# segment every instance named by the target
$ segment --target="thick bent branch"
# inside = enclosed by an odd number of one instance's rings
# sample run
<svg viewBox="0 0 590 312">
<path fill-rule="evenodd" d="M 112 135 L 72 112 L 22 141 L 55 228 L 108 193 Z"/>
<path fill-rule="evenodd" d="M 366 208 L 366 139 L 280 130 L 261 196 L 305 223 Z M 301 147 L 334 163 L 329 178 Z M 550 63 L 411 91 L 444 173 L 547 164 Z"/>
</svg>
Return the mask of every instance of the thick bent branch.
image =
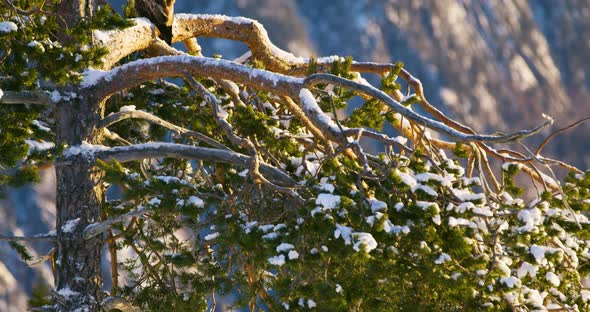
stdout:
<svg viewBox="0 0 590 312">
<path fill-rule="evenodd" d="M 122 147 L 117 147 L 95 152 L 94 157 L 107 161 L 115 159 L 120 162 L 126 162 L 148 158 L 160 158 L 164 157 L 192 159 L 231 164 L 243 168 L 248 168 L 251 163 L 250 157 L 242 154 L 225 150 L 168 143 L 148 143 Z M 296 185 L 295 181 L 285 173 L 273 166 L 264 163 L 260 163 L 260 171 L 274 183 L 283 186 L 291 187 Z"/>
<path fill-rule="evenodd" d="M 290 69 L 290 64 L 284 59 L 300 59 L 280 49 L 273 45 L 269 39 L 266 31 L 262 25 L 254 20 L 242 17 L 232 18 L 220 15 L 176 14 L 173 31 L 174 37 L 172 42 L 183 41 L 195 37 L 213 37 L 239 41 L 247 44 L 252 51 L 254 57 L 269 65 L 270 70 L 281 72 L 285 72 Z M 121 30 L 101 31 L 94 31 L 93 36 L 95 42 L 100 45 L 109 48 L 109 52 L 104 58 L 103 69 L 110 68 L 121 59 L 132 53 L 149 47 L 155 39 L 155 26 L 145 18 L 135 18 L 135 25 Z"/>
<path fill-rule="evenodd" d="M 154 79 L 173 77 L 183 77 L 188 74 L 198 77 L 204 76 L 215 79 L 226 79 L 258 89 L 280 95 L 296 97 L 303 84 L 303 79 L 292 77 L 263 70 L 256 69 L 228 61 L 210 58 L 190 56 L 162 56 L 128 63 L 109 71 L 87 71 L 82 87 L 87 88 L 96 88 L 97 98 L 104 99 L 115 93 Z"/>
</svg>

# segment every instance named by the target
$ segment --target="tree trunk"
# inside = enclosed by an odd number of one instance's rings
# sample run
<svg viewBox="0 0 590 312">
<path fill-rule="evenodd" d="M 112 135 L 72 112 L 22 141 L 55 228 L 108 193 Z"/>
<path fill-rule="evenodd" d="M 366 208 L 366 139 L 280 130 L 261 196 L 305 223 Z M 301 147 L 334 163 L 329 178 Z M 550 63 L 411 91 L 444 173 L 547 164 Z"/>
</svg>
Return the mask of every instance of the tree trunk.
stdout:
<svg viewBox="0 0 590 312">
<path fill-rule="evenodd" d="M 83 153 L 76 156 L 68 158 L 68 164 L 56 166 L 57 188 L 57 218 L 56 289 L 59 294 L 55 297 L 60 310 L 72 311 L 81 307 L 81 311 L 98 311 L 102 286 L 101 275 L 101 251 L 103 243 L 102 235 L 88 240 L 83 239 L 82 233 L 86 226 L 92 223 L 100 221 L 101 210 L 104 197 L 104 189 L 100 181 L 102 174 L 99 170 L 93 167 L 89 159 Z M 76 99 L 58 104 L 57 117 L 57 141 L 72 146 L 80 145 L 84 141 L 93 144 L 101 143 L 102 138 L 101 131 L 96 129 L 96 125 L 103 113 L 103 104 L 92 101 L 91 96 L 83 95 Z"/>
</svg>

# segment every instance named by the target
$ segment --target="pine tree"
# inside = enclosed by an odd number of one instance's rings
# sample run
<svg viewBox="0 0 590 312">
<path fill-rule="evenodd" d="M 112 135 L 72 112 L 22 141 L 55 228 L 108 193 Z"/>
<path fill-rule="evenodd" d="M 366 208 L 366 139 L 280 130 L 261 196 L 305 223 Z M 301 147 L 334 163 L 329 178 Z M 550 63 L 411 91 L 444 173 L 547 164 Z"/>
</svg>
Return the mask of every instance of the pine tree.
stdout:
<svg viewBox="0 0 590 312">
<path fill-rule="evenodd" d="M 196 311 L 214 309 L 219 298 L 233 298 L 232 305 L 257 310 L 348 310 L 379 311 L 538 310 L 550 307 L 583 311 L 589 309 L 590 293 L 580 282 L 588 274 L 589 246 L 590 173 L 540 154 L 542 147 L 528 154 L 503 148 L 501 144 L 522 140 L 551 124 L 551 119 L 534 129 L 503 135 L 480 134 L 444 115 L 426 100 L 420 81 L 403 68 L 403 64 L 365 63 L 342 57 L 302 58 L 276 48 L 269 40 L 262 25 L 253 20 L 215 15 L 176 14 L 173 41 L 184 43 L 188 52 L 177 51 L 156 37 L 157 31 L 146 19 L 124 19 L 106 5 L 98 7 L 94 1 L 6 0 L 0 10 L 0 184 L 7 186 L 36 182 L 39 170 L 55 167 L 57 178 L 57 232 L 31 237 L 5 237 L 27 262 L 34 261 L 25 249 L 27 240 L 44 239 L 55 242 L 55 251 L 46 257 L 54 265 L 55 285 L 48 311 L 94 311 L 116 309 L 123 311 Z M 235 61 L 201 56 L 196 37 L 213 37 L 242 41 L 251 50 Z M 111 289 L 102 289 L 100 257 L 111 259 Z M 365 103 L 343 118 L 340 113 L 356 95 Z M 552 172 L 555 165 L 570 171 L 561 184 Z M 513 180 L 518 173 L 531 179 L 520 186 Z M 379 152 L 369 153 L 362 147 L 373 143 Z M 133 5 L 124 8 L 128 18 L 133 15 Z M 361 74 L 381 82 L 372 86 Z M 534 195 L 532 199 L 522 198 L 523 189 Z"/>
</svg>

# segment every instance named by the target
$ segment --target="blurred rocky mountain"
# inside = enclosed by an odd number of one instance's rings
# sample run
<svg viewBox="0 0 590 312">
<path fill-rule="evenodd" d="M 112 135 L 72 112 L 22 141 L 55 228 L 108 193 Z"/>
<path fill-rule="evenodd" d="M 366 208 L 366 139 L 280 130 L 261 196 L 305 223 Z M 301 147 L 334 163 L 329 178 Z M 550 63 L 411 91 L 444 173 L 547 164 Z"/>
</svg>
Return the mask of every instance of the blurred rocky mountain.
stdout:
<svg viewBox="0 0 590 312">
<path fill-rule="evenodd" d="M 478 130 L 488 132 L 516 130 L 540 124 L 542 112 L 555 118 L 555 126 L 542 134 L 541 139 L 556 129 L 590 115 L 590 0 L 493 0 L 346 0 L 328 1 L 306 0 L 176 0 L 176 12 L 213 13 L 251 17 L 263 23 L 275 45 L 301 56 L 351 55 L 357 60 L 385 62 L 404 61 L 406 68 L 422 81 L 429 101 L 446 113 Z M 53 225 L 52 181 L 50 173 L 42 185 L 14 191 L 8 200 L 0 204 L 0 234 L 32 234 L 46 232 Z M 5 243 L 0 243 L 0 311 L 22 311 L 25 293 L 30 293 L 33 283 L 52 279 L 48 266 L 27 269 Z M 547 155 L 559 157 L 582 168 L 590 168 L 590 125 L 583 125 L 553 141 L 545 150 Z M 247 50 L 244 45 L 217 39 L 199 39 L 207 56 L 218 52 L 227 58 L 237 57 Z M 47 246 L 39 246 L 38 253 L 47 252 Z M 526 141 L 534 146 L 540 139 Z M 112 6 L 120 7 L 120 1 Z"/>
</svg>

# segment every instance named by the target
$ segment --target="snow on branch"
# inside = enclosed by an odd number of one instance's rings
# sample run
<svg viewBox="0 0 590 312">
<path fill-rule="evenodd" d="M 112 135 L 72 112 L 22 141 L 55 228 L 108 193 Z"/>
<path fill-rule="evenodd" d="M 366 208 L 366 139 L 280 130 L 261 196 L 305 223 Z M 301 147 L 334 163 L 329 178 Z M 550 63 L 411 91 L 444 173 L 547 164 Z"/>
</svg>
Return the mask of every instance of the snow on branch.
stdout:
<svg viewBox="0 0 590 312">
<path fill-rule="evenodd" d="M 0 104 L 32 104 L 49 105 L 53 105 L 53 103 L 48 95 L 42 92 L 30 91 L 6 91 L 0 90 Z"/>
<path fill-rule="evenodd" d="M 52 232 L 48 233 L 42 234 L 39 234 L 31 236 L 0 236 L 0 241 L 18 242 L 19 241 L 55 241 L 56 239 L 56 234 Z"/>
<path fill-rule="evenodd" d="M 306 78 L 304 84 L 307 86 L 313 86 L 322 83 L 330 83 L 340 85 L 367 95 L 379 100 L 386 104 L 393 110 L 399 113 L 405 117 L 417 123 L 461 141 L 465 142 L 469 141 L 484 142 L 504 142 L 517 141 L 537 133 L 547 126 L 551 124 L 553 120 L 548 120 L 536 128 L 529 130 L 524 130 L 505 135 L 491 135 L 467 134 L 458 131 L 450 127 L 439 121 L 425 117 L 405 107 L 390 97 L 384 92 L 370 85 L 358 83 L 344 78 L 329 74 L 313 74 Z"/>
<path fill-rule="evenodd" d="M 247 85 L 276 94 L 290 96 L 296 96 L 303 84 L 303 79 L 292 77 L 263 70 L 256 69 L 229 61 L 211 58 L 181 55 L 163 56 L 130 62 L 109 71 L 87 70 L 84 74 L 84 81 L 80 84 L 84 88 L 96 88 L 98 98 L 106 98 L 115 93 L 132 87 L 144 82 L 160 78 L 175 77 L 183 77 L 187 75 L 209 77 L 215 79 L 224 79 Z"/>
<path fill-rule="evenodd" d="M 249 168 L 251 161 L 251 157 L 238 153 L 226 150 L 169 143 L 147 143 L 121 147 L 116 147 L 108 149 L 100 149 L 94 153 L 94 157 L 107 161 L 115 159 L 120 162 L 126 162 L 148 158 L 161 158 L 165 157 L 201 160 L 231 164 L 243 168 Z M 260 163 L 260 169 L 261 173 L 268 177 L 276 184 L 289 187 L 293 186 L 297 183 L 284 172 L 273 166 L 264 163 Z"/>
<path fill-rule="evenodd" d="M 124 222 L 134 217 L 140 217 L 151 210 L 141 207 L 137 209 L 127 213 L 123 214 L 111 219 L 98 223 L 94 223 L 89 225 L 84 229 L 83 234 L 83 238 L 86 240 L 90 239 L 104 232 L 109 229 L 113 225 L 122 222 Z"/>
</svg>

